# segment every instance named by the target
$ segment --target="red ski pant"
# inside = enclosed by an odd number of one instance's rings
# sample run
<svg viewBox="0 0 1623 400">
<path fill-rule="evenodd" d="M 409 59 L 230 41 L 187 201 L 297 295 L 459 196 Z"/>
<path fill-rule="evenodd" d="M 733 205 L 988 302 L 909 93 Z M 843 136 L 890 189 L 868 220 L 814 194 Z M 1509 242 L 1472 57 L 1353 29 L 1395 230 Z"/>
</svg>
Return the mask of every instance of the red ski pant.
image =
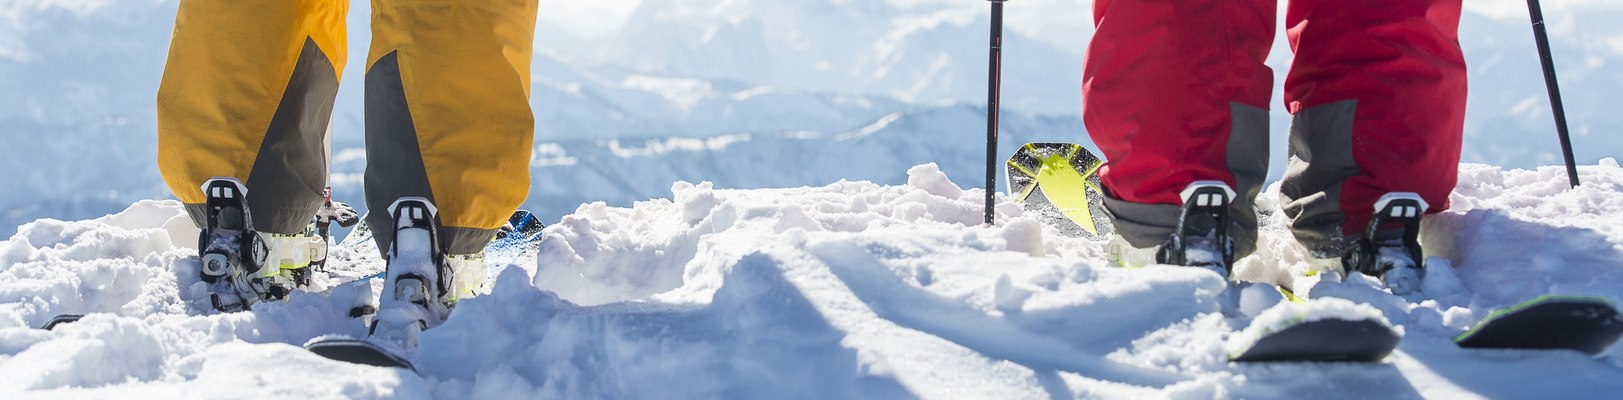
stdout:
<svg viewBox="0 0 1623 400">
<path fill-rule="evenodd" d="M 1180 191 L 1196 180 L 1223 180 L 1241 194 L 1230 210 L 1237 256 L 1247 255 L 1255 248 L 1256 212 L 1253 204 L 1267 174 L 1268 115 L 1273 73 L 1264 63 L 1275 35 L 1275 0 L 1095 0 L 1094 9 L 1096 32 L 1085 57 L 1082 114 L 1088 133 L 1110 161 L 1100 174 L 1108 193 L 1105 206 L 1114 219 L 1117 232 L 1138 248 L 1165 242 L 1177 224 Z M 1430 213 L 1447 209 L 1449 194 L 1456 182 L 1466 97 L 1466 70 L 1456 35 L 1462 0 L 1289 0 L 1286 31 L 1295 56 L 1285 83 L 1285 104 L 1294 117 L 1290 130 L 1289 162 L 1282 186 L 1283 208 L 1298 239 L 1319 255 L 1339 255 L 1348 238 L 1365 229 L 1377 199 L 1389 192 L 1417 192 L 1431 205 Z"/>
</svg>

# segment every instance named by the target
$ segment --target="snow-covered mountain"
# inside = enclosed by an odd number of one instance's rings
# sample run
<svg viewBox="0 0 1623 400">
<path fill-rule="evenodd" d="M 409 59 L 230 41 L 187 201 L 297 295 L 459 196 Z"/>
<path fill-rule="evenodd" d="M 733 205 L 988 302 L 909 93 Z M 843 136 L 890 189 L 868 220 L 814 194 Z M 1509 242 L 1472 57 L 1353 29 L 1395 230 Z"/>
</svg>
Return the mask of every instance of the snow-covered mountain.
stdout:
<svg viewBox="0 0 1623 400">
<path fill-rule="evenodd" d="M 0 244 L 0 396 L 11 398 L 876 398 L 1608 398 L 1623 390 L 1623 347 L 1593 358 L 1569 351 L 1464 350 L 1450 340 L 1497 308 L 1543 294 L 1593 295 L 1623 301 L 1623 220 L 1623 168 L 1610 159 L 1580 169 L 1587 186 L 1566 188 L 1560 167 L 1510 171 L 1486 165 L 1463 165 L 1452 211 L 1427 220 L 1428 276 L 1421 292 L 1404 298 L 1388 294 L 1371 278 L 1356 274 L 1340 281 L 1302 274 L 1308 268 L 1282 220 L 1275 186 L 1261 198 L 1266 215 L 1259 251 L 1235 270 L 1238 277 L 1288 285 L 1313 298 L 1303 305 L 1242 296 L 1241 305 L 1264 310 L 1252 317 L 1218 312 L 1223 279 L 1208 270 L 1165 266 L 1125 269 L 1108 266 L 1100 243 L 1064 236 L 1002 202 L 998 226 L 980 224 L 981 193 L 930 164 L 909 168 L 901 185 L 848 182 L 794 189 L 723 190 L 708 184 L 676 183 L 665 196 L 626 207 L 584 204 L 544 230 L 539 253 L 527 258 L 494 260 L 486 295 L 463 300 L 448 322 L 424 334 L 417 357 L 420 374 L 325 360 L 295 347 L 321 335 L 364 335 L 363 323 L 346 317 L 353 295 L 297 292 L 287 302 L 261 303 L 251 312 L 208 316 L 193 245 L 196 232 L 174 202 L 143 201 L 118 214 L 89 221 L 36 221 Z M 1385 362 L 1370 364 L 1235 364 L 1226 359 L 1265 317 L 1312 318 L 1337 306 L 1379 315 L 1402 330 L 1402 344 Z M 53 331 L 32 329 L 57 313 L 93 313 Z M 379 264 L 335 264 L 332 275 L 360 276 Z"/>
<path fill-rule="evenodd" d="M 537 141 L 653 137 L 706 137 L 753 132 L 834 131 L 867 124 L 888 114 L 913 108 L 907 103 L 887 98 L 856 94 L 790 89 L 730 80 L 713 80 L 609 71 L 594 71 L 566 63 L 546 55 L 540 55 L 534 66 L 533 108 L 538 116 Z"/>
<path fill-rule="evenodd" d="M 1465 161 L 1522 167 L 1563 164 L 1535 43 L 1526 20 L 1497 20 L 1474 14 L 1465 14 L 1461 26 L 1461 38 L 1471 73 L 1464 152 Z M 1623 128 L 1623 80 L 1623 29 L 1611 22 L 1623 17 L 1623 6 L 1613 9 L 1552 18 L 1550 24 L 1556 38 L 1551 43 L 1577 159 L 1592 162 L 1601 158 L 1623 155 L 1623 141 L 1612 138 Z"/>
<path fill-rule="evenodd" d="M 675 0 L 643 3 L 595 58 L 599 63 L 641 71 L 716 79 L 735 79 L 788 88 L 882 95 L 920 104 L 984 103 L 986 91 L 989 18 L 985 12 L 959 7 L 899 7 L 885 1 L 833 0 Z M 1075 114 L 1079 106 L 1081 49 L 1062 49 L 1011 31 L 1005 37 L 1005 103 L 1008 107 L 1035 113 Z"/>
<path fill-rule="evenodd" d="M 886 183 L 905 182 L 902 171 L 912 165 L 935 162 L 954 176 L 984 176 L 984 108 L 963 105 L 893 112 L 868 123 L 831 130 L 782 130 L 703 137 L 632 137 L 544 141 L 536 144 L 531 162 L 532 180 L 527 209 L 545 216 L 561 215 L 580 204 L 601 201 L 620 206 L 666 194 L 671 181 L 711 181 L 725 188 L 758 188 L 782 186 L 824 185 L 842 180 L 867 180 Z M 1005 113 L 1001 147 L 1006 158 L 1016 150 L 1016 143 L 1039 141 L 1084 141 L 1079 118 Z M 333 163 L 335 197 L 361 199 L 365 156 L 360 149 L 340 151 Z M 1001 165 L 997 173 L 1000 187 L 1004 187 Z M 984 178 L 965 183 L 980 186 Z"/>
<path fill-rule="evenodd" d="M 0 2 L 0 154 L 0 219 L 0 235 L 13 231 L 10 227 L 33 219 L 49 217 L 75 219 L 101 215 L 121 208 L 135 198 L 161 198 L 167 195 L 155 168 L 156 143 L 154 102 L 174 16 L 174 7 L 159 0 L 97 1 L 51 1 L 19 0 Z"/>
</svg>

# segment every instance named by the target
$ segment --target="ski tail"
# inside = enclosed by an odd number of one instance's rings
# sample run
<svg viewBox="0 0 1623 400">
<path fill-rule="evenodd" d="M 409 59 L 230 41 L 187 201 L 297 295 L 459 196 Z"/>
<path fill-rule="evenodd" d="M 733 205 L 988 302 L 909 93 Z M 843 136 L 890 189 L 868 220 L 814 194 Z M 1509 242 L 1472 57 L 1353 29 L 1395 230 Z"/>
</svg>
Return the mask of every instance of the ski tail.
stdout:
<svg viewBox="0 0 1623 400">
<path fill-rule="evenodd" d="M 404 355 L 396 349 L 391 349 L 373 342 L 339 335 L 316 338 L 305 344 L 304 348 L 320 356 L 333 360 L 357 364 L 391 368 L 401 368 L 416 371 L 414 364 Z"/>
<path fill-rule="evenodd" d="M 1021 147 L 1005 164 L 1010 196 L 1027 211 L 1035 214 L 1046 223 L 1057 228 L 1066 235 L 1075 237 L 1104 238 L 1111 232 L 1111 224 L 1103 208 L 1103 190 L 1097 174 L 1104 161 L 1079 144 L 1065 143 L 1028 143 Z"/>
<path fill-rule="evenodd" d="M 1505 309 L 1495 310 L 1475 326 L 1455 338 L 1456 344 L 1465 348 L 1564 349 L 1569 349 L 1592 355 L 1602 354 L 1623 336 L 1623 314 L 1607 299 L 1598 297 L 1576 296 L 1542 296 Z"/>
<path fill-rule="evenodd" d="M 1238 362 L 1380 362 L 1394 350 L 1402 339 L 1391 328 L 1375 320 L 1352 320 L 1332 318 L 1298 323 L 1263 337 L 1246 349 L 1231 356 L 1231 360 Z"/>
</svg>

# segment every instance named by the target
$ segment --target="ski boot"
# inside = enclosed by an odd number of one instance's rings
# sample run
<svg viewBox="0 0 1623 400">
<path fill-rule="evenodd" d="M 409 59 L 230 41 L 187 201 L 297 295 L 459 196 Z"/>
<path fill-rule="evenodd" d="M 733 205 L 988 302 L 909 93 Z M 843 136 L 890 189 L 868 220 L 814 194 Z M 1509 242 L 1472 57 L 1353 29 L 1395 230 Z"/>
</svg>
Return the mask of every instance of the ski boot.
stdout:
<svg viewBox="0 0 1623 400">
<path fill-rule="evenodd" d="M 1198 181 L 1190 184 L 1180 195 L 1183 202 L 1178 226 L 1169 241 L 1157 251 L 1157 262 L 1164 264 L 1200 267 L 1212 270 L 1225 278 L 1229 277 L 1234 259 L 1234 251 L 1232 241 L 1228 233 L 1228 207 L 1236 196 L 1236 192 L 1225 183 L 1218 181 Z"/>
<path fill-rule="evenodd" d="M 255 281 L 269 252 L 269 247 L 253 229 L 248 207 L 245 201 L 246 187 L 238 180 L 231 178 L 214 178 L 206 182 L 201 188 L 206 195 L 205 210 L 206 227 L 200 233 L 198 246 L 201 262 L 201 280 L 207 284 L 211 306 L 220 312 L 234 312 L 248 309 L 259 300 L 264 288 L 255 286 Z"/>
<path fill-rule="evenodd" d="M 342 226 L 353 226 L 359 219 L 351 207 L 328 199 L 310 226 L 303 232 L 287 235 L 255 231 L 245 199 L 246 187 L 234 178 L 215 178 L 205 183 L 207 228 L 200 234 L 199 245 L 202 264 L 201 278 L 209 287 L 211 306 L 218 311 L 231 312 L 249 310 L 257 302 L 284 300 L 294 289 L 310 287 L 313 270 L 325 265 L 329 240 L 328 232 L 331 223 L 338 223 Z"/>
<path fill-rule="evenodd" d="M 1227 278 L 1234 260 L 1233 246 L 1228 231 L 1227 207 L 1237 195 L 1232 188 L 1220 181 L 1198 181 L 1189 185 L 1180 195 L 1184 202 L 1181 208 L 1178 224 L 1170 238 L 1161 245 L 1151 248 L 1136 248 L 1119 235 L 1112 235 L 1112 241 L 1107 246 L 1107 251 L 1114 262 L 1124 267 L 1142 267 L 1153 263 L 1197 267 L 1209 269 Z"/>
<path fill-rule="evenodd" d="M 407 197 L 395 201 L 388 209 L 394 224 L 394 239 L 388 252 L 386 278 L 379 308 L 370 328 L 370 337 L 408 349 L 415 349 L 420 332 L 439 325 L 447 318 L 453 305 L 450 298 L 453 275 L 438 239 L 437 208 L 425 198 Z"/>
<path fill-rule="evenodd" d="M 1382 196 L 1374 205 L 1375 211 L 1364 233 L 1353 242 L 1341 257 L 1342 267 L 1349 273 L 1356 271 L 1379 279 L 1393 294 L 1404 295 L 1420 291 L 1423 274 L 1423 254 L 1418 240 L 1421 218 L 1429 206 L 1418 194 L 1407 192 L 1393 192 Z"/>
</svg>

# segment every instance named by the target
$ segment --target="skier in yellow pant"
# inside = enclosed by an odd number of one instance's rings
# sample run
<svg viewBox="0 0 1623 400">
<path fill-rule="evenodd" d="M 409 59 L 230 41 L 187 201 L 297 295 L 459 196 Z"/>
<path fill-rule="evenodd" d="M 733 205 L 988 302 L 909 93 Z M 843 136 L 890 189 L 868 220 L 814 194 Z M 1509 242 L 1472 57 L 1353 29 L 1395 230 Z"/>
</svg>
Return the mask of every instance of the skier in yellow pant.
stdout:
<svg viewBox="0 0 1623 400">
<path fill-rule="evenodd" d="M 526 197 L 534 118 L 528 103 L 537 0 L 372 0 L 372 40 L 365 79 L 366 199 L 377 244 L 389 260 L 386 284 L 373 334 L 414 342 L 417 332 L 442 323 L 457 298 L 471 295 L 485 279 L 481 249 Z M 257 301 L 281 298 L 309 264 L 325 259 L 325 240 L 313 245 L 306 228 L 323 208 L 328 169 L 330 120 L 347 53 L 345 23 L 350 0 L 182 0 L 158 98 L 159 166 L 166 182 L 204 232 L 199 249 L 204 261 L 201 274 L 216 296 L 216 307 L 226 311 L 243 309 Z"/>
</svg>

